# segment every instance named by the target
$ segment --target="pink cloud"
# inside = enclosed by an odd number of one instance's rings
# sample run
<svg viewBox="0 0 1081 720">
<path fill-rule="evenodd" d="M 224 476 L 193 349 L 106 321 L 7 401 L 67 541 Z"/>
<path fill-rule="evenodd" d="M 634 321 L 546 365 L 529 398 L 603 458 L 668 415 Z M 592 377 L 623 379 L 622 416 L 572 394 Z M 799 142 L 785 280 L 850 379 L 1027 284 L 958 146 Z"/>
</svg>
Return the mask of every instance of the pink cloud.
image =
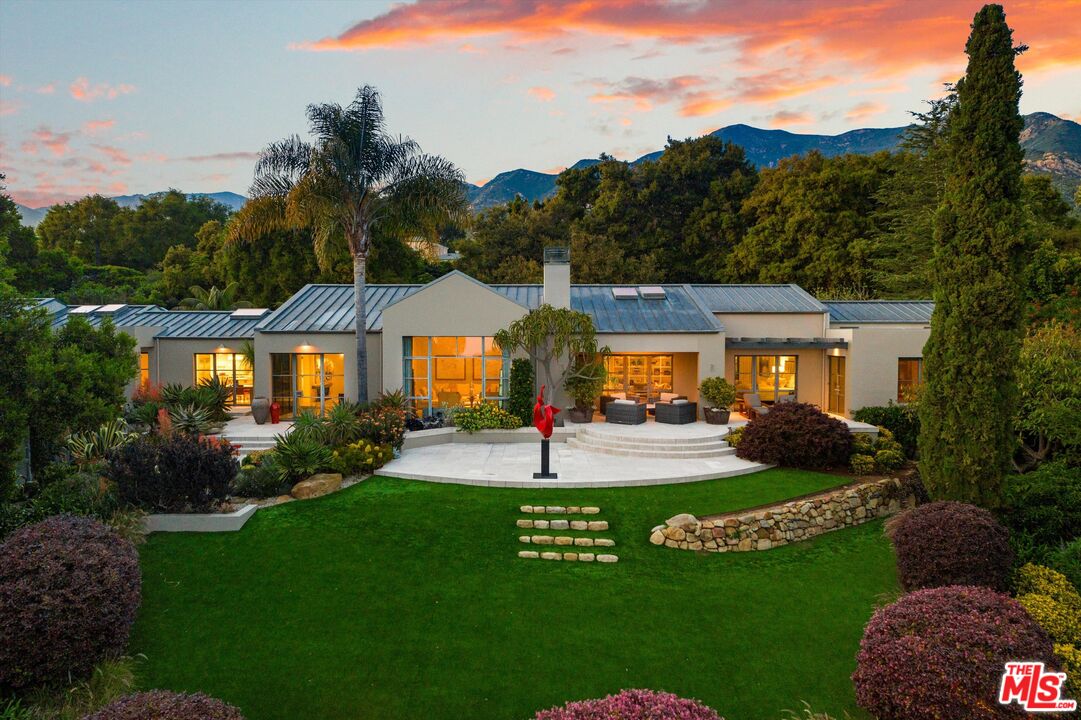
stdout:
<svg viewBox="0 0 1081 720">
<path fill-rule="evenodd" d="M 46 126 L 42 125 L 33 131 L 33 137 L 53 155 L 59 157 L 66 155 L 70 149 L 69 145 L 72 135 L 70 132 L 55 132 Z"/>
<path fill-rule="evenodd" d="M 91 120 L 84 123 L 82 129 L 85 134 L 94 135 L 102 131 L 107 130 L 115 126 L 115 119 L 102 119 L 100 120 Z"/>
<path fill-rule="evenodd" d="M 888 106 L 882 103 L 866 101 L 857 104 L 845 114 L 845 118 L 850 122 L 858 122 L 883 113 L 889 110 Z"/>
<path fill-rule="evenodd" d="M 23 105 L 20 101 L 15 100 L 15 101 L 0 99 L 0 116 L 8 116 L 16 114 L 22 109 Z"/>
<path fill-rule="evenodd" d="M 4 87 L 8 87 L 12 84 L 13 80 L 12 76 L 4 74 L 0 74 L 0 86 Z"/>
<path fill-rule="evenodd" d="M 130 157 L 126 151 L 120 148 L 114 146 L 99 144 L 94 144 L 93 147 L 104 155 L 110 160 L 115 163 L 123 165 L 130 165 L 132 161 Z"/>
<path fill-rule="evenodd" d="M 556 97 L 556 93 L 551 88 L 540 86 L 534 86 L 527 90 L 528 94 L 542 102 L 550 102 Z"/>
<path fill-rule="evenodd" d="M 86 77 L 79 77 L 69 85 L 69 92 L 74 99 L 84 102 L 91 102 L 100 98 L 112 100 L 122 95 L 136 92 L 135 86 L 128 84 L 111 85 L 107 83 L 92 84 Z"/>
<path fill-rule="evenodd" d="M 769 123 L 770 127 L 776 128 L 810 124 L 815 120 L 807 113 L 782 110 L 773 114 L 769 119 Z"/>
<path fill-rule="evenodd" d="M 40 86 L 35 90 L 36 93 L 49 95 L 54 93 L 56 88 L 55 83 L 48 83 L 48 84 Z"/>
<path fill-rule="evenodd" d="M 177 158 L 177 160 L 192 162 L 212 162 L 219 161 L 223 162 L 244 161 L 255 161 L 261 156 L 259 152 L 238 151 L 236 152 L 229 152 L 201 155 L 186 156 Z"/>
</svg>

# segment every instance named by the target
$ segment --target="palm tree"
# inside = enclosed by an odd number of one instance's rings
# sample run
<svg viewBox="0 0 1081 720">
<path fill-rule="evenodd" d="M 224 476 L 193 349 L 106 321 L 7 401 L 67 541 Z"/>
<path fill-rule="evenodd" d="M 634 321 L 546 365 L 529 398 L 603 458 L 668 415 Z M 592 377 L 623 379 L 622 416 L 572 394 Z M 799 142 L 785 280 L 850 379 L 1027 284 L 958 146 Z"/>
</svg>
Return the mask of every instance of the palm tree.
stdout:
<svg viewBox="0 0 1081 720">
<path fill-rule="evenodd" d="M 229 283 L 223 288 L 212 286 L 208 289 L 196 285 L 189 288 L 192 296 L 181 300 L 180 307 L 197 310 L 233 310 L 239 308 L 251 308 L 251 302 L 235 299 L 239 288 L 238 283 L 234 281 Z"/>
<path fill-rule="evenodd" d="M 306 228 L 311 231 L 316 256 L 322 267 L 329 265 L 334 238 L 344 238 L 353 261 L 356 329 L 356 360 L 358 401 L 367 402 L 367 376 L 365 288 L 367 263 L 374 231 L 404 236 L 440 221 L 454 221 L 464 217 L 467 209 L 463 175 L 452 163 L 440 157 L 423 154 L 413 139 L 391 136 L 386 132 L 381 99 L 377 89 L 364 85 L 346 108 L 334 103 L 309 105 L 307 112 L 312 143 L 294 136 L 267 146 L 257 163 L 248 205 L 230 228 L 230 242 L 251 241 L 272 230 Z"/>
</svg>

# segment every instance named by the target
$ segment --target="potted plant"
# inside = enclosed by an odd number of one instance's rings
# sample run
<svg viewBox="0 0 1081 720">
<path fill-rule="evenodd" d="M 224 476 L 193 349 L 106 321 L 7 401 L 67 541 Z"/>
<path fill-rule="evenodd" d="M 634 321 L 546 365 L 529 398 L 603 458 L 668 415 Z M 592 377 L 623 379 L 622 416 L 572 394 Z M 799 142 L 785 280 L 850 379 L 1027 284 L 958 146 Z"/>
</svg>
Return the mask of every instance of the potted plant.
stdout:
<svg viewBox="0 0 1081 720">
<path fill-rule="evenodd" d="M 735 387 L 723 378 L 719 377 L 710 377 L 703 380 L 699 390 L 703 401 L 705 419 L 708 424 L 727 424 L 730 417 L 730 409 L 736 400 L 737 394 Z"/>
<path fill-rule="evenodd" d="M 594 405 L 601 394 L 607 377 L 607 373 L 602 362 L 596 361 L 582 361 L 577 363 L 564 382 L 564 389 L 576 403 L 567 413 L 570 421 L 578 423 L 591 423 L 594 411 Z"/>
</svg>

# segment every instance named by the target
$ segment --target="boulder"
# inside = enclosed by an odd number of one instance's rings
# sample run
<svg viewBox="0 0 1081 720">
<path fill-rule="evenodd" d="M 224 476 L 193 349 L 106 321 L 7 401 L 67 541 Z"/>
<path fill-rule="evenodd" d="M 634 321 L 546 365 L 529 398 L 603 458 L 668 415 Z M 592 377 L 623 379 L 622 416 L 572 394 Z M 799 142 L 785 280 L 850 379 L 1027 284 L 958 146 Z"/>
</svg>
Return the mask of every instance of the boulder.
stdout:
<svg viewBox="0 0 1081 720">
<path fill-rule="evenodd" d="M 694 515 L 687 513 L 680 513 L 666 520 L 666 524 L 671 527 L 679 527 L 692 532 L 697 532 L 699 528 L 699 521 Z"/>
<path fill-rule="evenodd" d="M 319 473 L 293 486 L 290 494 L 297 499 L 310 499 L 331 493 L 340 489 L 342 482 L 342 475 L 338 473 Z"/>
</svg>

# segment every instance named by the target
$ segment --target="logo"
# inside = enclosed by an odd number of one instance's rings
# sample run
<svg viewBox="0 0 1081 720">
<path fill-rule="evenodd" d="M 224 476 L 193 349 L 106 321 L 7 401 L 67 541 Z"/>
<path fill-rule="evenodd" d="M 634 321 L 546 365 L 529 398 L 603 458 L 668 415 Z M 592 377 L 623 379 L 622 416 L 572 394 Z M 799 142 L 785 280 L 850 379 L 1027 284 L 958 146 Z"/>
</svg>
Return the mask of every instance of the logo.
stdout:
<svg viewBox="0 0 1081 720">
<path fill-rule="evenodd" d="M 1066 678 L 1065 673 L 1047 672 L 1042 662 L 1010 662 L 1005 664 L 1005 671 L 1002 676 L 998 700 L 1000 704 L 1009 704 L 1016 701 L 1026 712 L 1047 712 L 1076 711 L 1077 704 L 1075 700 L 1062 698 L 1061 694 Z"/>
</svg>

